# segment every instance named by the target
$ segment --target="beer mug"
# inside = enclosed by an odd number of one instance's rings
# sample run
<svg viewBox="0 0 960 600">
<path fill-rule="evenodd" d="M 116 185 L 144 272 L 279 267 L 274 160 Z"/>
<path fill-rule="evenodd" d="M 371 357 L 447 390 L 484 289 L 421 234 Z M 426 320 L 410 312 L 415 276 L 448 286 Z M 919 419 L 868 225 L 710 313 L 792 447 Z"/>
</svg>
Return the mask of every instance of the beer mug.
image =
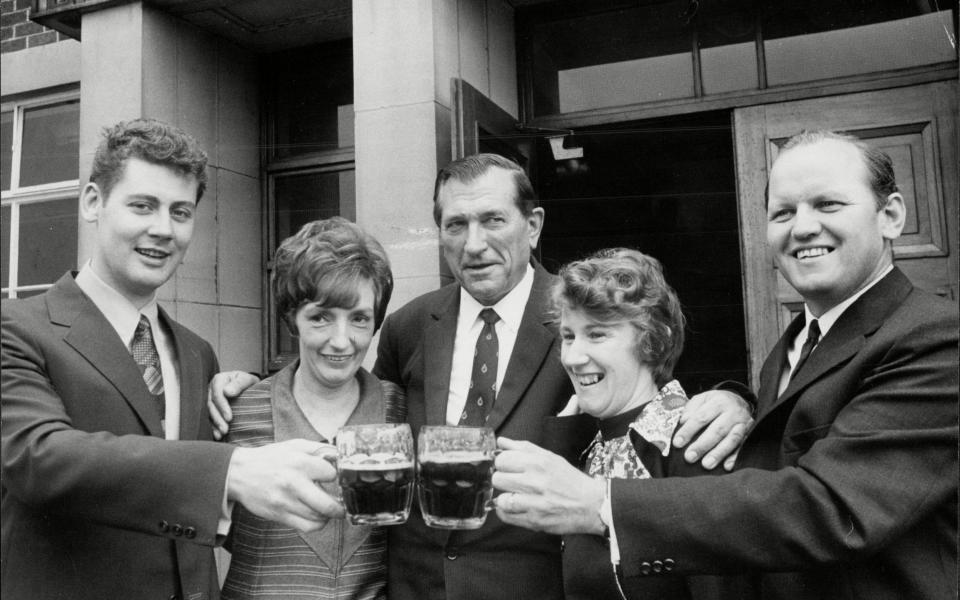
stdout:
<svg viewBox="0 0 960 600">
<path fill-rule="evenodd" d="M 414 458 L 412 434 L 408 424 L 368 424 L 341 427 L 337 435 L 338 475 L 344 506 L 351 522 L 360 525 L 387 525 L 404 523 L 408 518 L 413 496 L 414 482 Z"/>
<path fill-rule="evenodd" d="M 422 515 L 426 524 L 431 527 L 443 529 L 476 529 L 481 527 L 485 521 L 493 491 L 491 479 L 493 474 L 496 443 L 494 431 L 488 427 L 422 426 L 418 436 L 418 496 Z"/>
</svg>

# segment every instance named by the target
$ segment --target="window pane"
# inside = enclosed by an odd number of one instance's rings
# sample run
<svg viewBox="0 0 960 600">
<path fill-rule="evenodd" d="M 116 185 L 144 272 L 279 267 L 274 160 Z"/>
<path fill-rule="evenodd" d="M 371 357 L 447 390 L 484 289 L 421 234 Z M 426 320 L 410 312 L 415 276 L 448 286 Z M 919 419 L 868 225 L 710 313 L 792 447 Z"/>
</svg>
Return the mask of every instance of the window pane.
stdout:
<svg viewBox="0 0 960 600">
<path fill-rule="evenodd" d="M 13 111 L 0 113 L 0 181 L 2 190 L 9 190 L 11 183 L 12 153 L 12 141 Z"/>
<path fill-rule="evenodd" d="M 302 226 L 311 221 L 341 215 L 341 206 L 353 206 L 355 172 L 351 170 L 291 175 L 277 177 L 275 182 L 276 226 L 275 230 L 277 243 L 297 232 Z M 297 353 L 297 344 L 279 318 L 276 324 L 277 348 L 280 354 Z"/>
<path fill-rule="evenodd" d="M 277 243 L 297 232 L 305 223 L 318 219 L 328 218 L 340 214 L 341 198 L 340 172 L 334 171 L 281 176 L 276 177 L 275 185 L 276 227 L 275 231 Z M 352 180 L 353 171 L 349 171 Z"/>
<path fill-rule="evenodd" d="M 0 207 L 0 287 L 9 287 L 9 253 L 11 207 L 8 205 Z"/>
<path fill-rule="evenodd" d="M 723 12 L 717 10 L 702 15 L 698 22 L 698 39 L 700 47 L 701 67 L 704 94 L 712 94 L 733 91 L 755 89 L 759 87 L 757 60 L 756 53 L 756 21 L 753 11 L 737 10 L 730 12 Z"/>
<path fill-rule="evenodd" d="M 19 185 L 23 187 L 54 182 L 76 180 L 78 176 L 79 148 L 79 101 L 75 100 L 31 109 L 24 110 L 24 118 Z"/>
<path fill-rule="evenodd" d="M 932 64 L 955 60 L 956 56 L 950 37 L 953 31 L 953 19 L 950 11 L 930 12 L 921 8 L 924 3 L 901 2 L 892 0 L 870 3 L 855 1 L 816 0 L 809 2 L 772 4 L 764 16 L 763 29 L 768 84 L 772 86 Z"/>
<path fill-rule="evenodd" d="M 18 285 L 31 285 L 55 282 L 66 271 L 76 267 L 78 239 L 78 218 L 76 197 L 62 200 L 24 204 L 20 206 L 19 251 L 19 266 Z"/>
<path fill-rule="evenodd" d="M 338 43 L 276 54 L 265 59 L 266 78 L 269 83 L 267 88 L 273 95 L 273 157 L 279 159 L 354 146 L 353 101 L 353 65 L 352 46 Z"/>
<path fill-rule="evenodd" d="M 534 112 L 537 116 L 652 101 L 693 96 L 692 31 L 681 16 L 688 2 L 665 2 L 658 5 L 555 18 L 544 13 L 534 18 L 527 34 L 528 52 L 532 59 Z"/>
</svg>

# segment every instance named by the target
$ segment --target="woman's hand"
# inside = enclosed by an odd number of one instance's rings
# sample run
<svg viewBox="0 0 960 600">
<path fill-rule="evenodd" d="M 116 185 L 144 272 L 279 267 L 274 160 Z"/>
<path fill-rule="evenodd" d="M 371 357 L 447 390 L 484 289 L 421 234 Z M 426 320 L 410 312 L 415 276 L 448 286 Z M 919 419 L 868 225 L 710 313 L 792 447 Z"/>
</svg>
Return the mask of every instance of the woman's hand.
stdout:
<svg viewBox="0 0 960 600">
<path fill-rule="evenodd" d="M 684 454 L 685 461 L 693 464 L 702 456 L 702 466 L 708 470 L 723 462 L 725 469 L 729 471 L 733 469 L 741 444 L 754 424 L 749 403 L 737 394 L 726 390 L 710 390 L 694 396 L 688 400 L 680 420 L 680 425 L 673 438 L 673 445 L 678 448 L 683 448 L 689 440 L 693 440 Z"/>
<path fill-rule="evenodd" d="M 578 470 L 561 457 L 528 442 L 499 437 L 498 445 L 502 451 L 495 461 L 496 470 L 493 476 L 493 485 L 502 492 L 495 500 L 497 516 L 506 523 L 554 534 L 584 533 L 602 535 L 605 527 L 599 516 L 605 493 L 605 482 L 601 479 L 594 479 Z"/>
<path fill-rule="evenodd" d="M 250 373 L 239 371 L 228 371 L 216 374 L 211 381 L 208 390 L 207 405 L 214 438 L 218 440 L 222 439 L 229 432 L 229 424 L 232 419 L 232 413 L 229 402 L 240 395 L 245 390 L 261 380 Z"/>
</svg>

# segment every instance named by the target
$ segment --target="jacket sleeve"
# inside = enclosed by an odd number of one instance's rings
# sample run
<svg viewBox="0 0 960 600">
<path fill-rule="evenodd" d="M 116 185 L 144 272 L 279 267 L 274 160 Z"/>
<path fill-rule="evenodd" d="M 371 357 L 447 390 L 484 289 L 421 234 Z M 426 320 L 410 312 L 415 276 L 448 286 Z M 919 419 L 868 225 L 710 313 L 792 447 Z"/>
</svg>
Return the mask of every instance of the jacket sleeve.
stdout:
<svg viewBox="0 0 960 600">
<path fill-rule="evenodd" d="M 673 574 L 730 573 L 745 569 L 769 571 L 799 570 L 868 556 L 896 541 L 898 537 L 954 501 L 957 493 L 957 363 L 957 318 L 955 312 L 895 332 L 882 341 L 874 340 L 856 356 L 855 374 L 838 383 L 843 388 L 825 386 L 812 389 L 798 400 L 811 423 L 780 442 L 785 467 L 774 470 L 746 469 L 718 477 L 674 478 L 612 482 L 612 505 L 624 574 L 638 577 L 640 564 L 669 557 L 675 564 Z M 816 412 L 849 390 L 850 396 L 835 415 Z"/>
<path fill-rule="evenodd" d="M 400 372 L 399 358 L 395 328 L 395 317 L 387 316 L 380 331 L 376 360 L 372 372 L 380 380 L 392 382 L 402 387 L 404 386 Z"/>
<path fill-rule="evenodd" d="M 116 392 L 104 378 L 102 397 L 77 398 L 71 390 L 59 391 L 49 375 L 49 369 L 61 367 L 64 342 L 57 337 L 34 334 L 47 327 L 27 311 L 5 304 L 2 317 L 2 458 L 4 496 L 8 494 L 35 511 L 86 520 L 113 527 L 214 546 L 232 446 L 213 442 L 168 441 L 133 430 L 110 432 L 108 425 L 97 431 L 76 429 L 64 399 L 69 396 L 73 410 L 102 410 L 108 395 L 115 401 Z M 103 377 L 90 367 L 86 373 L 66 373 L 67 377 Z"/>
</svg>

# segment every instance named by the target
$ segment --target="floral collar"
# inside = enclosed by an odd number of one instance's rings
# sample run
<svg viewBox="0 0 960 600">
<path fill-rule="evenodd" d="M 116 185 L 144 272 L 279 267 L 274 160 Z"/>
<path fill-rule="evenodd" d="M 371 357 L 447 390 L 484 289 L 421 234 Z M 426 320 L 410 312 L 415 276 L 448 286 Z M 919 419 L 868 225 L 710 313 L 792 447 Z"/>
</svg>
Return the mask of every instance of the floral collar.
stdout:
<svg viewBox="0 0 960 600">
<path fill-rule="evenodd" d="M 639 458 L 630 439 L 630 430 L 634 431 L 659 449 L 665 458 L 669 453 L 672 437 L 687 399 L 686 395 L 678 381 L 672 380 L 662 387 L 655 398 L 643 406 L 635 420 L 631 423 L 624 435 L 605 440 L 599 432 L 587 450 L 587 473 L 592 476 L 600 476 L 610 479 L 626 479 L 649 478 L 650 474 Z"/>
</svg>

